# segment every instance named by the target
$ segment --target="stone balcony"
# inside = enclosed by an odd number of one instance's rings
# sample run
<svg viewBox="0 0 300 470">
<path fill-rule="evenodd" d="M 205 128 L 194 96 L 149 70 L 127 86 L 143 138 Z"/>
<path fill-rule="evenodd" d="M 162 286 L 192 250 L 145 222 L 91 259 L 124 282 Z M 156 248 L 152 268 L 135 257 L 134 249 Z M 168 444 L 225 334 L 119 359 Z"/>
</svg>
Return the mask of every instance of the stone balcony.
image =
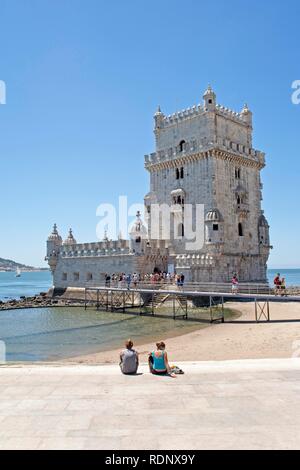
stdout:
<svg viewBox="0 0 300 470">
<path fill-rule="evenodd" d="M 265 154 L 262 152 L 247 145 L 235 142 L 225 138 L 218 138 L 215 142 L 205 138 L 198 141 L 194 140 L 190 142 L 185 143 L 182 150 L 179 146 L 157 151 L 145 156 L 145 167 L 149 169 L 152 165 L 166 161 L 176 160 L 191 155 L 215 149 L 228 152 L 257 162 L 264 166 L 265 162 Z"/>
</svg>

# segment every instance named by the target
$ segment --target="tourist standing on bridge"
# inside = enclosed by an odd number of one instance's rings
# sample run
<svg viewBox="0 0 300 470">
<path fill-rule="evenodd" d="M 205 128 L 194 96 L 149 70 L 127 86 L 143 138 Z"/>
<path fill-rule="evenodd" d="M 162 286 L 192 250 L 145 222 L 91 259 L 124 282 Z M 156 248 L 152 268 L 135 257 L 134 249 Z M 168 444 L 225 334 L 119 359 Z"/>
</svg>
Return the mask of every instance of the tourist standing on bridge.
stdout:
<svg viewBox="0 0 300 470">
<path fill-rule="evenodd" d="M 235 274 L 233 277 L 231 282 L 232 286 L 232 292 L 233 294 L 237 294 L 238 293 L 239 283 L 237 275 Z"/>
<path fill-rule="evenodd" d="M 138 281 L 138 277 L 137 273 L 133 273 L 132 280 L 133 280 L 133 284 L 135 289 L 137 288 Z"/>
</svg>

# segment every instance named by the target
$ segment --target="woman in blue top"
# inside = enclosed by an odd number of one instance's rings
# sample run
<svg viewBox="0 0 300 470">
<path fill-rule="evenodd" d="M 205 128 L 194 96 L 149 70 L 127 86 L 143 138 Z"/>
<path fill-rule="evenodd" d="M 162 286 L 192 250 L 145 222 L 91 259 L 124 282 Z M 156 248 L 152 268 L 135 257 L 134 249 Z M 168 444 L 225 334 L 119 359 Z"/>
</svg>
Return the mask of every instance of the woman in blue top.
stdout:
<svg viewBox="0 0 300 470">
<path fill-rule="evenodd" d="M 161 375 L 165 375 L 167 374 L 172 375 L 171 372 L 170 366 L 169 366 L 167 353 L 165 350 L 165 342 L 161 341 L 157 343 L 156 342 L 157 350 L 152 352 L 149 356 L 149 363 L 150 371 L 152 374 Z"/>
</svg>

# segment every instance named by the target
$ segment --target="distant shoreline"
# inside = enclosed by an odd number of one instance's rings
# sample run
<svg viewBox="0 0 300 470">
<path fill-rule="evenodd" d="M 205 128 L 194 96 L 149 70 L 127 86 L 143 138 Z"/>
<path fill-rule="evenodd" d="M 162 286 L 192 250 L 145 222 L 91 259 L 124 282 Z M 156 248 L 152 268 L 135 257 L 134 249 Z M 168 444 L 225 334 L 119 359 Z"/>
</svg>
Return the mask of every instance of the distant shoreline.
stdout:
<svg viewBox="0 0 300 470">
<path fill-rule="evenodd" d="M 46 268 L 27 269 L 26 269 L 20 268 L 21 273 L 30 272 L 50 272 L 50 269 Z M 13 273 L 16 271 L 12 269 L 7 270 L 3 269 L 0 269 L 0 273 Z"/>
</svg>

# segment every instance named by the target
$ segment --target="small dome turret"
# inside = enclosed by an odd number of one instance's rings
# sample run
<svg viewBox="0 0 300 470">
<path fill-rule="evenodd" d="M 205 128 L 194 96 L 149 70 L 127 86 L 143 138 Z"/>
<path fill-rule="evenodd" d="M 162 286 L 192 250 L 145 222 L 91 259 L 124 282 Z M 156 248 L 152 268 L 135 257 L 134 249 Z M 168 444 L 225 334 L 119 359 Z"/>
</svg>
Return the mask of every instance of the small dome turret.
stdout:
<svg viewBox="0 0 300 470">
<path fill-rule="evenodd" d="M 132 226 L 129 235 L 130 233 L 130 244 L 132 252 L 139 254 L 143 251 L 143 244 L 142 242 L 146 240 L 148 236 L 147 228 L 145 226 L 142 221 L 140 211 L 138 211 L 136 215 L 136 219 Z"/>
<path fill-rule="evenodd" d="M 73 234 L 72 230 L 70 227 L 69 232 L 67 239 L 66 239 L 63 244 L 69 246 L 71 246 L 77 244 L 77 242 L 74 237 Z"/>
<path fill-rule="evenodd" d="M 62 239 L 58 232 L 57 228 L 57 224 L 55 223 L 53 227 L 53 229 L 51 233 L 48 238 L 48 241 L 51 241 L 59 243 L 62 242 Z"/>
<path fill-rule="evenodd" d="M 222 222 L 223 220 L 222 216 L 219 210 L 217 209 L 212 209 L 206 213 L 205 220 L 207 222 Z"/>
<path fill-rule="evenodd" d="M 134 223 L 131 228 L 130 233 L 130 237 L 140 237 L 145 238 L 147 235 L 147 230 L 141 218 L 141 214 L 139 210 L 138 212 L 137 210 L 136 219 Z"/>
<path fill-rule="evenodd" d="M 264 215 L 263 213 L 259 218 L 259 222 L 258 223 L 259 227 L 262 227 L 269 228 L 269 225 L 265 216 Z"/>
<path fill-rule="evenodd" d="M 216 104 L 216 95 L 213 90 L 211 86 L 209 85 L 203 96 L 204 101 L 204 105 L 205 109 L 209 110 L 213 110 L 215 108 Z"/>
<path fill-rule="evenodd" d="M 245 104 L 241 112 L 241 116 L 244 121 L 250 125 L 252 125 L 252 113 L 249 108 L 247 104 Z"/>
</svg>

